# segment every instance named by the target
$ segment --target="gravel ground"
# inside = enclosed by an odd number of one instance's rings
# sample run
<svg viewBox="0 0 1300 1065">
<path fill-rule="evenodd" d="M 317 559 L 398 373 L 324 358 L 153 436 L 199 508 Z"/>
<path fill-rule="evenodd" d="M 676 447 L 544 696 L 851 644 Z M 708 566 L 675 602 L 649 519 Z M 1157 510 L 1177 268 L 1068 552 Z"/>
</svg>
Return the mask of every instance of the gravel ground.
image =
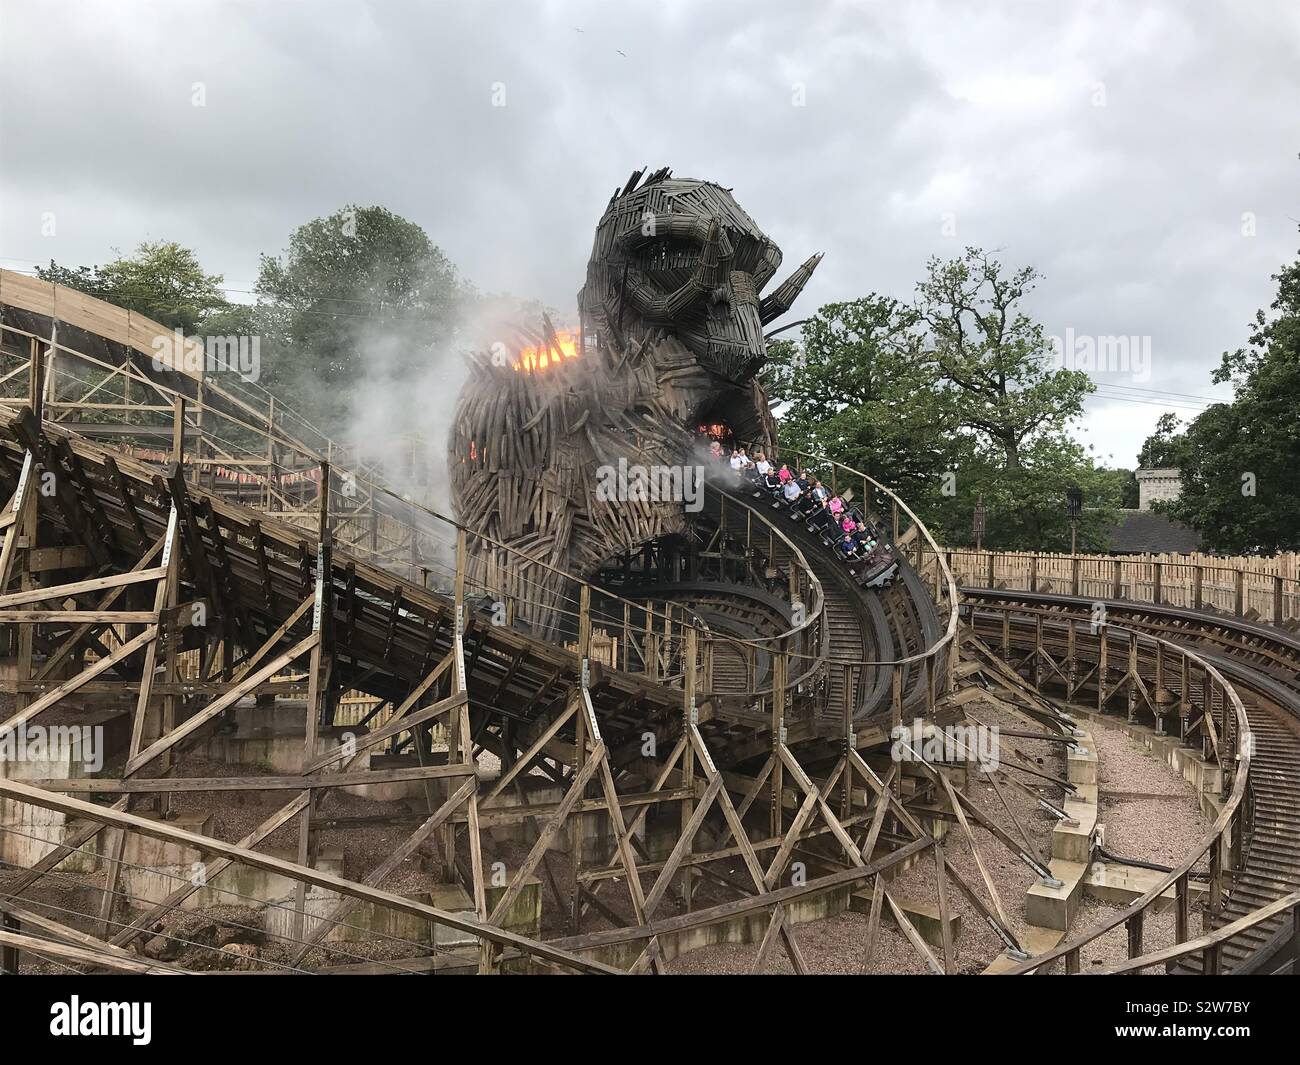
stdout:
<svg viewBox="0 0 1300 1065">
<path fill-rule="evenodd" d="M 1127 960 L 1127 933 L 1124 925 L 1120 924 L 1085 947 L 1082 952 L 1081 971 L 1086 973 L 1089 968 Z M 1175 914 L 1172 908 L 1160 914 L 1148 909 L 1143 921 L 1143 950 L 1147 953 L 1173 945 L 1175 940 Z M 1120 913 L 1123 907 L 1085 897 L 1075 918 L 1075 930 L 1082 931 Z M 1147 969 L 1141 975 L 1163 975 L 1163 969 Z"/>
<path fill-rule="evenodd" d="M 1201 812 L 1196 791 L 1163 760 L 1138 747 L 1122 729 L 1095 720 L 1089 723 L 1098 752 L 1100 818 L 1105 826 L 1105 846 L 1112 854 L 1172 867 L 1180 863 L 1197 845 L 1209 822 Z M 1203 858 L 1197 869 L 1207 864 Z"/>
<path fill-rule="evenodd" d="M 1165 763 L 1137 749 L 1121 729 L 1090 721 L 1100 760 L 1101 817 L 1105 824 L 1108 849 L 1125 856 L 1168 865 L 1176 864 L 1192 849 L 1206 826 L 1192 788 Z M 812 973 L 862 973 L 867 915 L 846 913 L 797 926 L 794 933 Z M 1035 879 L 1033 872 L 982 828 L 973 829 L 987 871 L 1002 900 L 1011 927 L 1018 933 L 1025 928 L 1023 895 Z M 950 907 L 963 918 L 955 965 L 959 972 L 979 972 L 1001 952 L 1002 943 L 951 881 L 948 892 Z M 686 974 L 749 973 L 758 947 L 728 943 L 686 953 L 669 964 L 671 972 Z M 930 971 L 921 956 L 892 924 L 883 918 L 869 974 L 922 974 Z M 1055 821 L 1026 793 L 1003 782 L 1002 793 L 1041 857 L 1050 853 L 1050 833 Z M 1010 768 L 1012 750 L 1046 774 L 1065 776 L 1062 745 L 1017 737 L 1004 737 L 1004 763 L 1009 774 L 1028 783 L 1033 779 Z M 988 894 L 963 834 L 955 825 L 943 844 L 944 855 L 957 874 L 987 903 Z M 914 865 L 888 885 L 893 896 L 935 904 L 934 863 L 928 859 Z M 1018 839 L 1013 822 L 993 788 L 972 774 L 968 793 L 982 810 Z M 1084 967 L 1126 958 L 1126 933 L 1121 925 L 1084 952 Z M 1144 931 L 1144 949 L 1155 950 L 1173 943 L 1173 913 L 1148 914 Z M 971 716 L 985 725 L 1030 732 L 1039 727 L 989 705 L 980 705 Z M 1072 928 L 1078 932 L 1119 911 L 1108 904 L 1085 898 Z M 766 972 L 789 973 L 793 969 L 780 945 L 771 952 Z M 1061 790 L 1049 787 L 1042 794 L 1059 803 Z M 1106 798 L 1107 791 L 1125 795 L 1124 799 Z"/>
<path fill-rule="evenodd" d="M 1139 748 L 1120 727 L 1115 727 L 1094 719 L 1083 725 L 1092 732 L 1097 749 L 1099 761 L 1098 769 L 1099 791 L 1103 795 L 1109 792 L 1137 793 L 1147 795 L 1189 796 L 1195 794 L 1191 786 L 1164 761 Z"/>
<path fill-rule="evenodd" d="M 1103 798 L 1100 802 L 1102 819 L 1105 825 L 1105 847 L 1111 854 L 1172 867 L 1178 865 L 1196 848 L 1209 823 L 1202 815 L 1196 801 L 1190 798 L 1129 800 L 1117 801 Z M 1206 862 L 1204 858 L 1193 868 L 1198 868 Z"/>
</svg>

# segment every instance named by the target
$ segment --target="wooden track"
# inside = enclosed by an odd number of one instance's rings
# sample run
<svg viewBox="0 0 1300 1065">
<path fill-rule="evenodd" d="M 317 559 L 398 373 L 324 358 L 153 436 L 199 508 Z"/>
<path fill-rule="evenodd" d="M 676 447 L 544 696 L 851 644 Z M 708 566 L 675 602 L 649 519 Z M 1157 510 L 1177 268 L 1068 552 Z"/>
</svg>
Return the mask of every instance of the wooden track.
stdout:
<svg viewBox="0 0 1300 1065">
<path fill-rule="evenodd" d="M 1105 600 L 1106 616 L 1110 624 L 1153 634 L 1191 648 L 1230 679 L 1243 699 L 1253 741 L 1249 796 L 1253 825 L 1240 868 L 1233 876 L 1223 906 L 1208 915 L 1209 930 L 1223 928 L 1300 889 L 1300 638 L 1285 630 L 1211 611 L 1198 611 L 1117 600 Z M 1053 655 L 1064 658 L 1064 620 L 1094 617 L 1095 600 L 1049 593 L 963 588 L 961 593 L 972 608 L 977 631 L 994 643 L 1004 638 L 999 616 L 981 613 L 982 604 L 996 604 L 1001 608 L 1020 606 L 1044 611 L 1042 637 Z M 1219 956 L 1223 972 L 1251 968 L 1290 934 L 1291 915 L 1284 912 L 1224 942 Z M 1029 651 L 1027 671 L 1034 675 L 1035 626 L 1028 616 L 1011 620 L 1010 645 L 1020 656 Z M 1194 975 L 1203 971 L 1203 958 L 1179 959 L 1172 971 Z M 1154 690 L 1157 681 L 1154 664 L 1143 658 L 1139 673 Z M 1112 661 L 1123 661 L 1125 652 L 1116 639 Z M 1086 660 L 1096 665 L 1096 652 L 1085 650 Z"/>
<path fill-rule="evenodd" d="M 893 855 L 868 863 L 859 849 L 878 838 L 879 808 L 897 801 L 846 743 L 845 721 L 825 696 L 828 655 L 855 651 L 825 635 L 818 576 L 774 528 L 769 560 L 786 598 L 769 601 L 724 580 L 706 605 L 720 628 L 670 596 L 635 602 L 390 493 L 382 479 L 262 394 L 227 391 L 184 363 L 154 360 L 160 325 L 64 290 L 0 272 L 0 490 L 10 502 L 0 520 L 0 617 L 11 657 L 15 709 L 0 725 L 17 730 L 54 708 L 77 715 L 84 696 L 107 697 L 131 723 L 131 745 L 120 778 L 0 783 L 0 797 L 82 819 L 86 825 L 6 886 L 0 908 L 20 921 L 36 919 L 17 900 L 110 826 L 211 852 L 217 870 L 243 863 L 296 879 L 300 959 L 311 949 L 302 903 L 309 884 L 469 932 L 480 941 L 480 972 L 523 957 L 535 966 L 610 972 L 581 928 L 601 889 L 629 894 L 630 941 L 645 945 L 632 970 L 662 971 L 657 932 L 693 927 L 758 909 L 772 916 L 761 957 L 779 943 L 804 970 L 785 918 L 784 900 L 865 882 L 932 842 L 918 828 Z M 475 908 L 472 919 L 437 911 L 316 871 L 317 796 L 359 782 L 425 781 L 429 818 L 404 846 L 433 845 L 446 877 L 464 884 Z M 175 760 L 251 698 L 304 698 L 306 729 L 302 776 L 198 778 L 174 775 Z M 607 814 L 617 843 L 606 864 L 574 869 L 570 949 L 507 933 L 498 925 L 509 902 L 544 865 L 549 844 L 573 812 Z M 272 861 L 257 853 L 258 833 L 238 845 L 195 838 L 137 810 L 167 811 L 170 792 L 288 791 L 294 798 L 263 827 L 297 824 L 298 861 Z M 46 923 L 43 932 L 78 944 L 87 963 L 112 967 L 155 918 L 184 901 L 184 889 L 132 924 L 117 918 L 121 842 L 99 855 L 109 872 L 97 937 Z M 332 750 L 339 700 L 347 693 L 372 701 L 359 742 L 415 752 L 419 767 L 358 775 Z M 486 904 L 479 825 L 534 822 L 538 840 L 493 908 Z M 682 838 L 667 861 L 649 861 L 636 834 L 652 807 L 660 818 L 680 818 Z M 696 912 L 690 899 L 717 861 L 744 860 L 750 879 Z M 562 801 L 529 809 L 506 805 L 508 789 L 535 772 L 565 790 Z M 831 872 L 783 894 L 780 877 L 796 846 L 814 849 Z M 863 669 L 909 676 L 953 631 L 928 644 L 922 628 L 900 642 L 912 660 Z M 765 664 L 738 690 L 726 663 L 758 641 Z M 818 803 L 817 824 L 785 813 L 783 780 Z M 859 723 L 851 713 L 850 747 L 881 743 L 890 723 Z M 502 758 L 501 777 L 480 786 L 475 759 L 485 751 Z M 729 847 L 696 839 L 706 815 L 734 840 Z M 446 729 L 446 757 L 430 758 L 433 724 Z M 947 687 L 906 685 L 929 706 Z M 593 649 L 602 638 L 623 646 L 602 665 Z M 843 779 L 838 812 L 820 793 Z M 731 769 L 769 761 L 755 781 Z M 680 911 L 670 919 L 654 912 L 668 897 Z M 830 776 L 815 786 L 800 760 Z M 745 639 L 722 631 L 743 616 Z M 645 736 L 661 747 L 647 762 Z M 769 773 L 777 803 L 760 786 Z M 83 801 L 98 793 L 113 805 Z"/>
</svg>

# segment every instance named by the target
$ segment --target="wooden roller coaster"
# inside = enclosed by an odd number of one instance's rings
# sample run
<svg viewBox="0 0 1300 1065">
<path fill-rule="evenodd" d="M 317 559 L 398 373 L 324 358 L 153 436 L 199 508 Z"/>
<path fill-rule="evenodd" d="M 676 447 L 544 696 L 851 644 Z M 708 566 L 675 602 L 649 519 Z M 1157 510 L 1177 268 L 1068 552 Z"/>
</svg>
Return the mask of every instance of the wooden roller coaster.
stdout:
<svg viewBox="0 0 1300 1065">
<path fill-rule="evenodd" d="M 1068 737 L 1073 722 L 1030 684 L 1054 685 L 1166 719 L 1172 690 L 1180 726 L 1232 775 L 1232 787 L 1202 851 L 1169 876 L 1180 905 L 1178 964 L 1242 968 L 1279 949 L 1282 922 L 1296 914 L 1287 729 L 1249 715 L 1294 702 L 1295 652 L 1274 629 L 1202 612 L 1111 615 L 1109 630 L 1084 636 L 1076 601 L 968 588 L 963 628 L 953 560 L 888 487 L 828 459 L 785 453 L 854 497 L 885 535 L 898 568 L 891 583 L 865 587 L 799 523 L 775 514 L 725 472 L 707 470 L 690 513 L 676 500 L 600 502 L 593 479 L 601 465 L 692 466 L 697 425 L 722 420 L 738 436 L 779 448 L 754 374 L 764 353 L 761 327 L 790 306 L 818 258 L 763 298 L 781 255 L 723 189 L 658 172 L 619 189 L 601 223 L 574 337 L 544 326 L 475 367 L 448 444 L 456 517 L 421 506 L 255 385 L 205 374 L 204 350 L 159 346 L 163 326 L 61 287 L 0 270 L 0 612 L 4 737 L 49 721 L 123 727 L 111 773 L 0 773 L 0 811 L 43 810 L 45 831 L 0 871 L 0 969 L 38 958 L 95 971 L 172 971 L 179 967 L 138 951 L 172 914 L 235 866 L 277 875 L 293 884 L 287 969 L 329 968 L 325 946 L 363 906 L 407 916 L 435 928 L 421 962 L 394 963 L 402 971 L 657 972 L 709 930 L 754 920 L 758 972 L 779 945 L 799 973 L 808 969 L 791 929 L 791 907 L 840 892 L 868 893 L 868 955 L 885 908 L 933 972 L 955 971 L 954 944 L 927 945 L 887 888 L 891 871 L 932 856 L 941 917 L 955 887 L 1026 969 L 1077 968 L 1093 931 L 1031 960 L 1011 928 L 991 879 L 971 884 L 947 861 L 924 812 L 944 804 L 978 855 L 972 822 L 1037 871 L 1036 860 L 923 757 L 905 771 L 874 754 L 904 720 L 961 721 L 965 704 L 991 684 L 1013 685 L 1045 728 Z M 377 785 L 414 788 L 394 850 L 355 878 L 322 866 L 321 836 L 346 822 L 329 805 L 340 790 Z M 195 772 L 187 757 L 261 707 L 295 723 L 296 771 Z M 234 840 L 181 827 L 172 818 L 181 797 L 281 794 L 254 828 Z M 204 877 L 143 900 L 123 886 L 131 838 L 202 855 Z M 62 919 L 40 904 L 42 884 L 87 861 L 100 875 L 98 913 Z M 423 856 L 468 902 L 453 910 L 385 888 L 404 861 Z M 1214 922 L 1199 940 L 1190 935 L 1187 880 L 1200 854 L 1210 855 Z M 522 933 L 509 923 L 517 902 L 536 889 L 545 920 Z M 1141 954 L 1144 899 L 1129 914 L 1131 969 L 1167 960 Z M 294 855 L 273 854 L 269 839 L 292 832 Z M 525 840 L 519 853 L 500 852 L 497 830 Z M 571 835 L 566 864 L 553 853 Z"/>
<path fill-rule="evenodd" d="M 46 811 L 58 826 L 4 887 L 6 968 L 50 938 L 91 966 L 137 972 L 136 946 L 199 889 L 185 884 L 145 906 L 120 887 L 126 840 L 135 834 L 205 855 L 207 884 L 233 865 L 277 873 L 295 882 L 293 966 L 361 904 L 390 909 L 475 938 L 481 972 L 523 963 L 595 971 L 664 969 L 661 939 L 759 914 L 768 921 L 759 964 L 778 942 L 805 969 L 785 914 L 790 903 L 878 881 L 880 873 L 937 844 L 901 805 L 898 780 L 880 775 L 862 757 L 905 713 L 933 715 L 952 698 L 956 597 L 945 575 L 938 622 L 933 601 L 894 619 L 877 603 L 851 662 L 835 659 L 843 630 L 827 626 L 821 579 L 798 544 L 725 483 L 711 484 L 690 533 L 701 542 L 662 597 L 628 587 L 626 595 L 387 491 L 378 470 L 358 468 L 340 448 L 250 385 L 218 386 L 197 357 L 158 358 L 161 326 L 65 289 L 0 273 L 6 423 L 0 443 L 0 479 L 7 491 L 0 596 L 13 704 L 1 725 L 12 735 L 47 720 L 127 720 L 119 776 L 0 779 L 0 800 Z M 393 858 L 356 881 L 317 868 L 323 803 L 336 788 L 411 783 L 423 789 L 425 811 Z M 178 770 L 187 755 L 258 702 L 279 703 L 300 716 L 301 773 L 201 776 Z M 291 796 L 239 841 L 196 835 L 168 822 L 178 796 L 288 791 Z M 95 935 L 43 915 L 31 897 L 62 862 L 91 856 L 105 871 Z M 463 884 L 473 911 L 452 912 L 382 890 L 398 862 L 433 849 L 446 882 Z M 535 872 L 545 873 L 568 934 L 545 941 L 502 926 Z M 562 830 L 599 816 L 608 853 L 576 855 L 567 885 L 549 868 L 548 851 Z M 501 885 L 488 883 L 482 845 L 493 827 L 531 824 L 531 845 Z M 872 485 L 901 541 L 933 543 L 900 500 Z M 297 829 L 296 861 L 262 852 L 258 846 L 286 825 Z M 541 779 L 559 792 L 558 801 L 529 806 L 522 784 Z M 785 875 L 797 849 L 821 873 L 793 884 Z M 385 751 L 411 760 L 398 768 L 367 768 L 367 755 Z M 321 889 L 339 898 L 331 913 L 313 912 L 307 895 Z M 362 719 L 343 723 L 341 705 L 368 699 Z M 649 821 L 669 840 L 655 853 L 646 842 Z M 501 763 L 495 779 L 478 780 L 485 755 Z M 717 871 L 740 861 L 740 879 Z M 670 550 L 656 537 L 650 555 Z"/>
</svg>

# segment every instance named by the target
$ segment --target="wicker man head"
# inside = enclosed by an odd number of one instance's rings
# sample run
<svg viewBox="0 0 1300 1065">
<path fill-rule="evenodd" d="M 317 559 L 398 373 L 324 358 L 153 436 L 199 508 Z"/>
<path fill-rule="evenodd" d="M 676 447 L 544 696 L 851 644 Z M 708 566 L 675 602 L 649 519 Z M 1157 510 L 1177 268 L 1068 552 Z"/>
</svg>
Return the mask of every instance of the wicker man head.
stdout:
<svg viewBox="0 0 1300 1065">
<path fill-rule="evenodd" d="M 674 178 L 666 168 L 653 173 L 638 184 L 639 173 L 610 202 L 599 223 L 579 304 L 587 321 L 603 319 L 633 335 L 659 327 L 679 338 L 705 368 L 737 386 L 750 382 L 767 358 L 763 327 L 789 310 L 822 257 L 814 255 L 764 297 L 762 291 L 780 267 L 783 253 L 723 187 L 704 181 Z"/>
</svg>

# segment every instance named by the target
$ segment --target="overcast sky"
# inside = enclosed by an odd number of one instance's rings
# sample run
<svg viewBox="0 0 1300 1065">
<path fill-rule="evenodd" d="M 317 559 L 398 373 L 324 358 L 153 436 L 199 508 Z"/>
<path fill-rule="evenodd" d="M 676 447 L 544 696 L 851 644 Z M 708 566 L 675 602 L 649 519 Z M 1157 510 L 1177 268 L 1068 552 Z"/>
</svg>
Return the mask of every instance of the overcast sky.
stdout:
<svg viewBox="0 0 1300 1065">
<path fill-rule="evenodd" d="M 99 264 L 147 239 L 172 239 L 194 248 L 240 300 L 254 282 L 259 252 L 281 250 L 293 227 L 350 203 L 382 205 L 420 224 L 479 288 L 536 297 L 571 314 L 597 219 L 613 187 L 644 164 L 732 186 L 740 203 L 784 249 L 787 269 L 817 249 L 827 256 L 793 314 L 874 291 L 908 298 L 929 255 L 954 256 L 968 243 L 997 249 L 1007 265 L 1033 264 L 1046 276 L 1029 307 L 1052 335 L 1149 337 L 1150 360 L 1101 374 L 1080 433 L 1110 464 L 1129 465 L 1162 409 L 1196 413 L 1222 349 L 1242 344 L 1250 315 L 1272 298 L 1271 274 L 1300 248 L 1300 5 L 1293 0 L 1222 3 L 840 3 L 818 2 L 432 2 L 0 0 L 0 266 L 30 270 L 38 263 Z"/>
</svg>

